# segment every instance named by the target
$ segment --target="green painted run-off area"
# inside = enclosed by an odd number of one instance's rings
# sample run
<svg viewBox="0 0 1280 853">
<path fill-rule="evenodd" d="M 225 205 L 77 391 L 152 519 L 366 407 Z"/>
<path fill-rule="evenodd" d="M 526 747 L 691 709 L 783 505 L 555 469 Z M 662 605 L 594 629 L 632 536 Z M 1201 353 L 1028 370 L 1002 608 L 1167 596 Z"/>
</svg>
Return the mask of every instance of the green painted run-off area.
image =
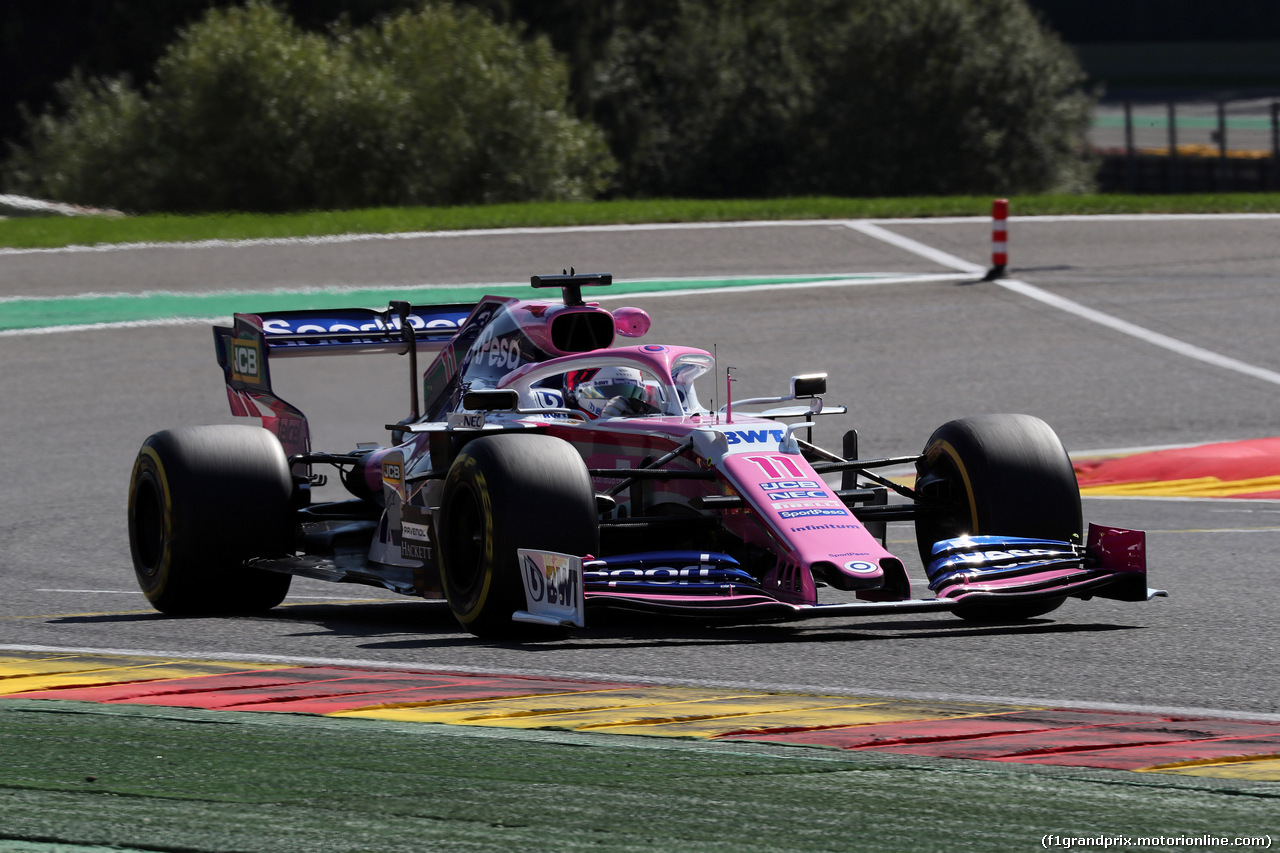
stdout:
<svg viewBox="0 0 1280 853">
<path fill-rule="evenodd" d="M 188 293 L 167 292 L 92 294 L 63 297 L 0 297 L 0 331 L 8 331 L 86 325 L 215 318 L 229 319 L 233 313 L 251 313 L 316 308 L 365 307 L 386 308 L 389 299 L 407 299 L 416 304 L 473 303 L 488 294 L 533 298 L 556 298 L 550 290 L 534 293 L 527 284 L 502 284 L 494 285 L 339 288 Z M 873 280 L 884 276 L 858 275 L 784 276 L 633 281 L 615 282 L 611 287 L 588 290 L 583 297 L 587 299 L 642 293 L 669 293 L 674 291 L 825 283 L 838 281 Z"/>
<path fill-rule="evenodd" d="M 115 849 L 285 853 L 556 850 L 655 851 L 998 851 L 1042 849 L 1043 836 L 1257 836 L 1277 832 L 1278 784 L 1181 778 L 1133 773 L 957 761 L 831 750 L 538 731 L 494 730 L 268 713 L 232 712 L 14 699 L 0 704 L 0 851 L 79 853 L 113 845 Z M 1181 845 L 1143 849 L 1203 849 Z"/>
</svg>

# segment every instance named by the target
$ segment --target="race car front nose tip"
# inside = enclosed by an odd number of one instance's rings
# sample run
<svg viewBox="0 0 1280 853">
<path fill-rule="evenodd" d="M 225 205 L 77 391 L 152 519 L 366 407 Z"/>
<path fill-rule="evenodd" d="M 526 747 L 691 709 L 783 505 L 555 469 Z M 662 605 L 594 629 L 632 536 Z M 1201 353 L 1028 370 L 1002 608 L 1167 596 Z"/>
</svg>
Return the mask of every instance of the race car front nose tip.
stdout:
<svg viewBox="0 0 1280 853">
<path fill-rule="evenodd" d="M 880 567 L 870 562 L 852 561 L 843 565 L 828 561 L 816 561 L 810 567 L 815 580 L 825 583 L 837 589 L 849 591 L 857 590 L 878 589 L 884 585 L 884 572 Z"/>
</svg>

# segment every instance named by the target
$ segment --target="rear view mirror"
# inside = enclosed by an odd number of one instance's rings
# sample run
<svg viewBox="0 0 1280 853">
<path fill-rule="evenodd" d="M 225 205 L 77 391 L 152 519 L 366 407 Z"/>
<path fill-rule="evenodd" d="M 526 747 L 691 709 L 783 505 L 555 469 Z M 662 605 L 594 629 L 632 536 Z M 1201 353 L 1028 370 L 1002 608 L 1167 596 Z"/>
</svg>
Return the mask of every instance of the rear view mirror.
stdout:
<svg viewBox="0 0 1280 853">
<path fill-rule="evenodd" d="M 812 397 L 825 394 L 827 390 L 827 378 L 828 374 L 824 373 L 800 375 L 791 377 L 791 398 L 798 398 Z"/>
<path fill-rule="evenodd" d="M 519 396 L 515 390 L 507 389 L 493 389 L 470 391 L 464 394 L 462 402 L 465 409 L 472 411 L 485 411 L 514 410 L 518 408 Z"/>
</svg>

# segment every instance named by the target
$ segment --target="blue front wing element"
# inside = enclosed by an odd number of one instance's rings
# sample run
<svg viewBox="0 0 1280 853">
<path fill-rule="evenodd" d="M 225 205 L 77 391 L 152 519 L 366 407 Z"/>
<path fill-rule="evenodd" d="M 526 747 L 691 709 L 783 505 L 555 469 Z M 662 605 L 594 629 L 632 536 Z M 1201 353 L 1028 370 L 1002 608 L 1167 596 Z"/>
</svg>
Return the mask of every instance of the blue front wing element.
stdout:
<svg viewBox="0 0 1280 853">
<path fill-rule="evenodd" d="M 961 575 L 983 580 L 1021 575 L 1062 568 L 1083 568 L 1085 553 L 1082 547 L 1066 542 L 1052 540 L 991 536 L 963 536 L 958 538 L 939 541 L 932 547 L 932 558 L 926 568 L 930 589 L 935 592 Z"/>
<path fill-rule="evenodd" d="M 758 592 L 761 585 L 732 557 L 724 553 L 691 551 L 659 551 L 620 555 L 589 561 L 583 564 L 586 591 L 684 595 L 725 595 L 742 588 Z"/>
</svg>

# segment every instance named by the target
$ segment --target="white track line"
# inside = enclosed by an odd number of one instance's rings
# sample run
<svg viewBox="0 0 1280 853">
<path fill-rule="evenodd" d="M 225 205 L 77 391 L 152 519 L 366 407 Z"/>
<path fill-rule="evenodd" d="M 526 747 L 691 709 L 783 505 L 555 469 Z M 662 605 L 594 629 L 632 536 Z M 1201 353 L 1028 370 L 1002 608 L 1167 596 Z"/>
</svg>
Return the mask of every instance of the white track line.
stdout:
<svg viewBox="0 0 1280 853">
<path fill-rule="evenodd" d="M 407 293 L 484 289 L 491 290 L 500 288 L 525 291 L 529 289 L 528 281 L 470 281 L 472 282 L 399 284 L 371 283 L 356 285 L 337 285 L 269 288 L 264 290 L 240 289 L 201 290 L 90 291 L 59 296 L 11 295 L 0 296 L 0 306 L 13 303 L 52 302 L 106 299 L 123 299 L 142 300 L 155 297 L 185 299 L 208 298 L 258 298 L 266 296 L 299 296 L 388 291 Z M 762 275 L 741 274 L 673 277 L 653 277 L 638 279 L 616 279 L 614 284 L 620 286 L 636 286 L 656 283 L 662 285 L 674 282 L 728 282 L 769 278 L 777 283 L 771 286 L 879 283 L 882 279 L 891 284 L 901 280 L 961 278 L 960 274 L 921 274 L 896 271 L 867 271 L 865 272 Z M 593 297 L 607 297 L 607 293 L 591 293 Z M 624 298 L 634 294 L 629 292 L 617 298 Z"/>
<path fill-rule="evenodd" d="M 1273 509 L 1267 509 L 1268 505 L 1280 504 L 1280 499 L 1215 497 L 1189 497 L 1146 495 L 1121 495 L 1081 494 L 1081 500 L 1098 501 L 1169 502 L 1199 502 L 1218 508 L 1212 511 L 1224 511 L 1220 505 L 1237 503 L 1236 510 L 1258 511 L 1277 512 Z"/>
<path fill-rule="evenodd" d="M 228 322 L 228 318 L 164 318 L 148 320 L 121 321 L 21 329 L 0 330 L 0 338 L 88 331 L 135 328 L 160 327 L 191 325 L 208 325 Z"/>
<path fill-rule="evenodd" d="M 0 255 L 103 253 L 125 251 L 163 249 L 194 249 L 267 246 L 308 246 L 380 241 L 396 241 L 466 237 L 525 236 L 685 230 L 716 230 L 749 228 L 839 226 L 844 220 L 807 219 L 718 222 L 687 222 L 535 227 L 379 233 L 366 234 L 358 233 L 305 237 L 233 239 L 214 239 L 186 242 L 150 242 L 80 245 L 51 248 L 0 248 Z"/>
<path fill-rule="evenodd" d="M 846 278 L 821 281 L 678 289 L 606 294 L 592 294 L 593 299 L 599 302 L 625 300 L 688 296 L 702 296 L 760 291 L 889 285 L 962 280 L 970 277 L 963 273 L 907 274 L 876 273 L 877 278 Z M 230 315 L 219 318 L 163 318 L 0 330 L 0 338 L 130 328 L 222 324 L 230 322 Z M 267 295 L 295 292 L 300 294 L 379 289 L 394 290 L 398 293 L 426 290 L 443 290 L 486 285 L 418 285 L 401 288 L 386 286 L 350 287 L 328 290 L 269 291 Z M 150 295 L 202 297 L 225 294 L 201 292 L 190 294 L 176 294 L 171 292 L 151 294 L 83 294 L 63 298 L 73 299 L 97 296 L 146 296 Z M 7 301 L 32 300 L 39 297 L 0 297 L 0 306 Z M 256 294 L 245 290 L 246 302 Z M 519 285 L 498 284 L 493 286 L 506 288 Z M 717 280 L 722 277 L 706 279 Z"/>
<path fill-rule="evenodd" d="M 590 294 L 595 301 L 622 300 L 642 297 L 647 299 L 682 296 L 705 296 L 721 294 L 739 294 L 750 292 L 859 286 L 868 286 L 962 280 L 968 278 L 967 274 L 950 273 L 894 275 L 875 279 L 842 279 L 804 282 L 682 289 L 678 290 L 644 292 L 640 291 L 620 294 Z"/>
<path fill-rule="evenodd" d="M 0 255 L 39 253 L 120 251 L 151 248 L 198 248 L 270 245 L 311 245 L 365 241 L 501 235 L 774 227 L 844 226 L 964 274 L 982 275 L 984 267 L 887 229 L 878 224 L 981 222 L 983 217 L 941 219 L 875 220 L 786 220 L 770 222 L 666 223 L 631 225 L 573 226 L 545 228 L 481 229 L 469 231 L 412 232 L 396 234 L 351 234 L 312 238 L 277 238 L 258 240 L 212 240 L 193 243 L 154 243 L 75 246 L 59 249 L 0 249 Z M 1008 290 L 1186 357 L 1280 386 L 1280 373 L 1228 357 L 1114 317 L 1021 281 L 1006 278 L 995 283 Z M 1099 221 L 1268 220 L 1280 218 L 1280 214 L 1149 214 L 1125 215 L 1020 217 L 1018 221 L 1035 222 Z M 0 331 L 0 337 L 133 326 L 168 325 L 164 320 L 5 331 Z M 666 292 L 665 296 L 704 294 L 708 291 Z M 866 282 L 828 282 L 831 287 Z M 797 285 L 771 285 L 762 288 L 779 289 Z M 922 276 L 907 280 L 929 280 Z M 896 283 L 884 280 L 876 283 Z"/>
<path fill-rule="evenodd" d="M 1180 355 L 1280 386 L 1280 373 L 1231 358 L 1129 322 L 1015 279 L 997 279 L 993 283 L 1010 291 Z M 940 264 L 945 265 L 966 273 L 981 273 L 985 271 L 981 266 L 865 221 L 846 223 L 850 228 Z"/>
<path fill-rule="evenodd" d="M 872 688 L 834 688 L 829 686 L 757 681 L 738 681 L 640 676 L 628 673 L 552 670 L 504 667 L 479 667 L 429 661 L 419 662 L 390 662 L 382 660 L 268 655 L 227 651 L 220 653 L 9 644 L 0 644 L 0 651 L 28 652 L 52 654 L 94 654 L 184 660 L 239 661 L 259 663 L 446 672 L 468 674 L 550 677 L 574 680 L 596 680 L 651 685 L 695 687 L 773 692 L 867 697 L 930 702 L 955 702 L 1049 707 L 1280 722 L 1280 714 L 1275 713 L 1174 706 L 1154 706 L 1120 703 L 1084 702 L 1071 698 L 1015 697 L 957 693 L 901 691 Z M 19 693 L 5 698 L 22 698 Z"/>
<path fill-rule="evenodd" d="M 1240 361 L 1131 323 L 1015 279 L 1002 279 L 995 282 L 999 286 L 1050 306 L 1170 351 L 1182 356 L 1247 375 L 1280 386 L 1280 373 Z"/>
<path fill-rule="evenodd" d="M 760 221 L 645 223 L 629 224 L 532 227 L 360 234 L 344 234 L 310 237 L 298 237 L 235 239 L 214 239 L 197 241 L 149 242 L 83 245 L 49 248 L 0 248 L 0 255 L 96 253 L 156 249 L 194 249 L 231 247 L 317 245 L 363 242 L 468 237 L 604 233 L 630 231 L 696 230 L 774 227 L 815 227 L 849 225 L 859 223 L 891 225 L 944 225 L 989 222 L 989 216 L 955 216 L 951 217 L 841 219 L 766 220 Z M 1009 220 L 1024 223 L 1100 222 L 1280 220 L 1279 213 L 1199 213 L 1192 214 L 1087 214 L 1011 216 Z"/>
<path fill-rule="evenodd" d="M 948 266 L 965 273 L 981 275 L 986 272 L 986 268 L 881 227 L 873 222 L 859 220 L 842 223 L 847 227 L 878 240 L 895 246 L 944 266 Z"/>
<path fill-rule="evenodd" d="M 121 590 L 99 589 L 69 589 L 47 588 L 36 588 L 34 592 L 61 593 L 90 594 L 116 594 L 135 595 L 142 594 L 141 590 Z"/>
<path fill-rule="evenodd" d="M 1054 214 L 1021 216 L 1009 215 L 1009 222 L 1028 223 L 1147 222 L 1255 221 L 1280 220 L 1280 213 L 1205 213 L 1149 214 Z M 878 224 L 895 225 L 938 225 L 988 223 L 992 220 L 989 216 L 980 216 L 889 218 L 882 218 L 862 220 Z"/>
</svg>

